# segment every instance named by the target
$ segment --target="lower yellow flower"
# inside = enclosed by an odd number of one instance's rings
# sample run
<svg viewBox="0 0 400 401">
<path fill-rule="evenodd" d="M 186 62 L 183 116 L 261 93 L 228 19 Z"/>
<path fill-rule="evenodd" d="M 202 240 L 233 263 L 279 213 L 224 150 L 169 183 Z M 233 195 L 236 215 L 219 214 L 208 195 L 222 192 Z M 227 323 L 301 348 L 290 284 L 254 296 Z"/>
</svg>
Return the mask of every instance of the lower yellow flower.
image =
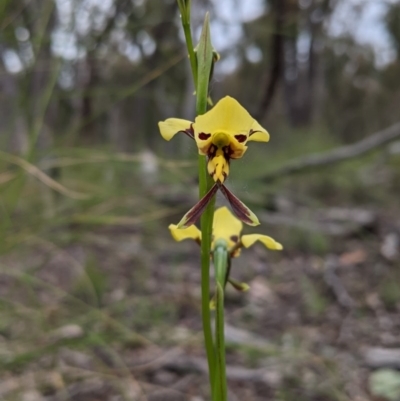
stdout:
<svg viewBox="0 0 400 401">
<path fill-rule="evenodd" d="M 248 248 L 258 241 L 265 245 L 268 249 L 275 250 L 282 250 L 283 246 L 272 238 L 265 235 L 257 234 L 241 235 L 241 233 L 243 226 L 242 222 L 231 213 L 227 207 L 221 207 L 215 211 L 213 223 L 213 239 L 211 249 L 213 250 L 216 242 L 221 239 L 226 241 L 230 257 L 235 257 L 239 256 L 242 247 Z M 176 225 L 171 224 L 169 227 L 171 234 L 176 241 L 180 241 L 188 239 L 192 239 L 199 243 L 201 242 L 201 231 L 194 225 L 189 226 L 188 228 L 180 228 Z"/>
</svg>

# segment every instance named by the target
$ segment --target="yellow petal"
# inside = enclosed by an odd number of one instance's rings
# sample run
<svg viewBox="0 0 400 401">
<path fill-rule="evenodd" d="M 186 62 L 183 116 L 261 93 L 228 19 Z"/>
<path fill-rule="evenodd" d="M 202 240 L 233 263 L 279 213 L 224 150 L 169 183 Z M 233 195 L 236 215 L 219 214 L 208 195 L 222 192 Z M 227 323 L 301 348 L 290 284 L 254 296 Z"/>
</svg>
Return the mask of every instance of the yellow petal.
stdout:
<svg viewBox="0 0 400 401">
<path fill-rule="evenodd" d="M 166 120 L 158 123 L 159 128 L 162 136 L 165 140 L 170 141 L 177 133 L 187 131 L 185 130 L 190 130 L 192 122 L 186 120 L 174 118 L 170 118 Z"/>
<path fill-rule="evenodd" d="M 254 133 L 250 133 L 248 140 L 249 141 L 268 142 L 270 138 L 270 136 L 268 132 L 256 121 L 254 121 L 251 130 Z"/>
<path fill-rule="evenodd" d="M 196 241 L 200 241 L 201 239 L 201 231 L 194 225 L 189 226 L 188 228 L 182 229 L 177 228 L 177 226 L 173 224 L 172 223 L 169 227 L 171 234 L 175 240 L 179 242 L 180 241 L 187 239 L 192 239 Z"/>
<path fill-rule="evenodd" d="M 213 231 L 214 243 L 219 239 L 225 239 L 228 243 L 228 248 L 232 248 L 239 240 L 241 231 L 243 226 L 242 222 L 238 219 L 231 213 L 227 207 L 221 207 L 215 211 L 214 215 L 213 226 Z"/>
<path fill-rule="evenodd" d="M 211 110 L 204 114 L 196 117 L 194 126 L 196 132 L 211 133 L 220 132 L 224 132 L 232 135 L 242 133 L 247 135 L 251 128 L 254 120 L 246 110 L 234 99 L 228 96 L 226 96 L 217 103 Z"/>
<path fill-rule="evenodd" d="M 241 241 L 244 247 L 248 248 L 249 247 L 253 245 L 256 241 L 260 241 L 262 243 L 268 248 L 272 250 L 282 250 L 283 246 L 272 238 L 268 236 L 257 234 L 251 234 L 249 235 L 245 235 L 241 237 Z"/>
<path fill-rule="evenodd" d="M 195 132 L 195 138 L 199 149 L 204 145 L 204 141 L 210 142 L 210 138 L 206 136 L 209 134 L 213 135 L 219 133 L 224 133 L 229 135 L 237 140 L 237 145 L 244 146 L 249 137 L 251 130 L 258 131 L 251 136 L 255 137 L 251 140 L 267 141 L 269 136 L 266 130 L 260 126 L 254 118 L 233 98 L 227 96 L 220 100 L 211 110 L 204 114 L 196 117 L 193 127 Z"/>
<path fill-rule="evenodd" d="M 210 133 L 196 132 L 195 130 L 194 134 L 194 138 L 196 142 L 198 149 L 200 155 L 208 155 L 210 147 L 211 147 L 212 143 L 212 136 Z"/>
</svg>

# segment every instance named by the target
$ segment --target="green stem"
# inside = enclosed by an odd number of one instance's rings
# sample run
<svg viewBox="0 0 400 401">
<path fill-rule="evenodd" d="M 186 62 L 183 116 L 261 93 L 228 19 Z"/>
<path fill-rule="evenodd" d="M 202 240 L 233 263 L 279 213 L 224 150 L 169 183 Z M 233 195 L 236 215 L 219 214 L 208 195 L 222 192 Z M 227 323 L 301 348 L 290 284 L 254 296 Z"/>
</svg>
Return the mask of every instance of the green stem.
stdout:
<svg viewBox="0 0 400 401">
<path fill-rule="evenodd" d="M 214 384 L 216 380 L 215 371 L 215 353 L 212 335 L 210 309 L 209 305 L 210 299 L 210 291 L 209 278 L 210 262 L 211 242 L 215 200 L 215 196 L 210 202 L 201 217 L 201 230 L 202 234 L 201 251 L 201 276 L 202 298 L 202 319 L 205 342 L 209 371 L 211 389 L 214 395 Z M 210 189 L 214 183 L 207 171 L 207 161 L 205 156 L 199 155 L 198 161 L 199 181 L 199 198 L 201 199 Z M 208 86 L 208 79 L 206 80 L 198 80 L 199 84 L 197 88 L 196 109 L 196 115 L 204 114 L 207 110 Z"/>
<path fill-rule="evenodd" d="M 210 299 L 210 289 L 209 280 L 210 260 L 212 229 L 214 213 L 215 195 L 203 213 L 201 219 L 201 230 L 202 234 L 201 251 L 201 276 L 202 298 L 202 319 L 205 342 L 209 371 L 211 389 L 213 400 L 220 401 L 216 396 L 215 386 L 217 382 L 216 373 L 216 361 L 215 352 L 212 335 L 210 309 L 209 305 Z M 196 115 L 204 114 L 207 110 L 208 88 L 210 74 L 212 62 L 212 50 L 209 36 L 208 15 L 207 13 L 197 55 L 198 59 L 198 75 L 196 91 L 197 95 L 196 102 Z M 207 171 L 207 162 L 206 157 L 200 155 L 198 163 L 199 173 L 199 194 L 200 200 L 210 189 L 214 183 Z"/>
<path fill-rule="evenodd" d="M 182 24 L 183 28 L 188 51 L 190 61 L 192 73 L 195 87 L 197 87 L 197 64 L 196 57 L 193 46 L 191 33 L 190 24 L 183 21 L 182 20 Z"/>
<path fill-rule="evenodd" d="M 196 116 L 204 114 L 207 110 L 208 88 L 213 59 L 209 27 L 209 18 L 208 14 L 206 15 L 198 49 L 197 54 L 195 53 L 192 39 L 190 21 L 190 0 L 186 2 L 181 0 L 177 0 L 181 13 L 181 19 L 191 66 L 194 84 L 196 91 Z M 214 383 L 216 383 L 216 359 L 212 333 L 210 309 L 209 305 L 210 299 L 210 288 L 209 279 L 210 261 L 211 243 L 215 196 L 205 210 L 201 218 L 201 230 L 202 234 L 201 249 L 201 268 L 202 320 L 206 351 L 208 363 L 210 384 L 212 397 L 213 401 L 219 401 L 214 390 Z M 199 155 L 198 162 L 199 186 L 199 195 L 200 199 L 209 191 L 214 183 L 207 172 L 207 161 L 205 156 Z"/>
<path fill-rule="evenodd" d="M 195 88 L 197 88 L 197 61 L 192 39 L 190 19 L 191 7 L 190 1 L 186 1 L 188 2 L 178 0 L 178 5 L 180 9 L 181 15 L 181 20 L 185 38 L 185 40 L 189 56 L 192 73 Z"/>
<path fill-rule="evenodd" d="M 218 401 L 227 401 L 226 363 L 225 358 L 225 346 L 224 323 L 224 287 L 226 279 L 228 266 L 229 266 L 229 260 L 227 248 L 227 245 L 224 240 L 224 243 L 217 243 L 214 252 L 214 263 L 216 279 L 216 316 L 215 329 L 216 347 L 217 369 L 217 382 L 215 382 L 214 390 L 217 395 Z"/>
<path fill-rule="evenodd" d="M 214 197 L 207 207 L 201 218 L 201 230 L 202 234 L 201 251 L 201 272 L 202 318 L 204 337 L 208 363 L 210 382 L 212 393 L 214 393 L 215 371 L 215 352 L 213 342 L 211 324 L 210 305 L 209 307 L 210 297 L 210 287 L 209 280 L 210 260 L 211 242 L 213 218 L 214 211 L 215 197 Z M 203 156 L 199 156 L 199 195 L 201 199 L 206 194 L 213 184 L 213 180 L 209 179 L 206 168 L 206 158 Z"/>
</svg>

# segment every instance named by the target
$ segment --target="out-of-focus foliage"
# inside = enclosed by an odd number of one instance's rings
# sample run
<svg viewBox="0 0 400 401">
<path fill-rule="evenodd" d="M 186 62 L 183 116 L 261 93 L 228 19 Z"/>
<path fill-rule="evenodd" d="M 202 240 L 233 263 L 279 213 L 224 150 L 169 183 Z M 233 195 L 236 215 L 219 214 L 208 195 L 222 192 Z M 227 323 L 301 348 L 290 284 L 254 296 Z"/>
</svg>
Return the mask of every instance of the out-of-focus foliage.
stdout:
<svg viewBox="0 0 400 401">
<path fill-rule="evenodd" d="M 193 90 L 185 57 L 177 7 L 174 1 L 144 0 L 140 1 L 34 0 L 27 2 L 4 0 L 0 9 L 1 17 L 0 51 L 3 62 L 0 84 L 2 89 L 1 145 L 19 152 L 30 147 L 48 148 L 55 144 L 110 144 L 116 149 L 136 150 L 146 146 L 157 150 L 161 145 L 153 122 L 170 115 L 193 116 Z M 198 30 L 200 22 L 197 16 L 206 8 L 210 9 L 217 43 L 221 43 L 222 60 L 213 85 L 212 94 L 216 99 L 226 93 L 236 96 L 268 126 L 284 123 L 293 127 L 319 125 L 325 126 L 336 139 L 349 141 L 360 138 L 396 119 L 398 58 L 378 69 L 373 48 L 356 42 L 351 36 L 334 37 L 329 35 L 329 27 L 341 2 L 324 0 L 296 1 L 292 0 L 272 1 L 258 2 L 258 11 L 249 20 L 234 11 L 234 3 L 193 2 L 194 27 Z M 399 26 L 400 6 L 396 3 L 387 8 L 385 23 L 394 48 L 398 50 L 400 41 Z"/>
</svg>

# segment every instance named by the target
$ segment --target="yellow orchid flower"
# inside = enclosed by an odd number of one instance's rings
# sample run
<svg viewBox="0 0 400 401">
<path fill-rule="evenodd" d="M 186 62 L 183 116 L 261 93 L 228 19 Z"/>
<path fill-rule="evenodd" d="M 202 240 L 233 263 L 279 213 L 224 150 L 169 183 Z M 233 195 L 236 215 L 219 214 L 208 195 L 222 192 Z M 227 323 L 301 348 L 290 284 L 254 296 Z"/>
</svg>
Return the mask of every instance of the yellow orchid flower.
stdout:
<svg viewBox="0 0 400 401">
<path fill-rule="evenodd" d="M 171 118 L 159 123 L 159 127 L 162 137 L 168 141 L 172 139 L 177 133 L 182 132 L 195 139 L 200 154 L 208 157 L 207 171 L 213 178 L 215 182 L 223 183 L 229 174 L 229 164 L 231 159 L 236 159 L 241 158 L 247 149 L 246 143 L 250 141 L 269 142 L 269 133 L 232 97 L 227 96 L 222 99 L 210 110 L 204 114 L 196 117 L 194 122 L 175 118 Z"/>
<path fill-rule="evenodd" d="M 231 159 L 241 158 L 247 149 L 247 141 L 269 142 L 269 133 L 233 98 L 227 96 L 222 99 L 209 111 L 202 115 L 196 117 L 194 122 L 175 118 L 170 118 L 159 123 L 159 127 L 162 137 L 168 141 L 181 131 L 196 141 L 199 153 L 206 156 L 208 160 L 207 165 L 208 172 L 215 182 L 214 186 L 210 190 L 197 204 L 188 211 L 177 225 L 178 229 L 184 229 L 196 223 L 210 201 L 219 189 L 231 205 L 234 212 L 239 219 L 249 225 L 259 225 L 258 217 L 223 184 L 229 174 L 229 164 Z"/>
<path fill-rule="evenodd" d="M 214 212 L 213 229 L 213 238 L 211 248 L 213 250 L 216 242 L 221 239 L 226 241 L 230 257 L 235 257 L 239 256 L 242 247 L 248 248 L 258 241 L 265 245 L 268 249 L 275 250 L 282 250 L 283 246 L 272 238 L 265 235 L 257 234 L 241 235 L 241 233 L 243 226 L 242 222 L 231 213 L 227 207 L 221 207 Z M 201 242 L 201 232 L 194 224 L 184 229 L 178 228 L 178 225 L 171 224 L 169 227 L 171 234 L 176 241 L 180 241 L 188 239 L 192 239 L 199 243 Z"/>
</svg>

